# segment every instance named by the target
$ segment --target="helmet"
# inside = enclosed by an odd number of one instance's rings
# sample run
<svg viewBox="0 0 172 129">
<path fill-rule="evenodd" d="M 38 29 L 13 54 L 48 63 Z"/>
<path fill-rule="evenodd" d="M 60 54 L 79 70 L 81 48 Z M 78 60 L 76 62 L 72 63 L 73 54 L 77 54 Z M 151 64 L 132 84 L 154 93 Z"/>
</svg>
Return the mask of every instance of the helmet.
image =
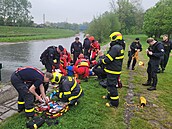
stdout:
<svg viewBox="0 0 172 129">
<path fill-rule="evenodd" d="M 61 73 L 55 72 L 53 74 L 53 79 L 50 81 L 53 83 L 59 83 L 61 79 L 62 75 Z"/>
<path fill-rule="evenodd" d="M 79 59 L 84 58 L 84 55 L 82 54 L 81 53 L 78 57 Z"/>
<path fill-rule="evenodd" d="M 88 39 L 92 42 L 92 41 L 96 39 L 92 36 Z"/>
<path fill-rule="evenodd" d="M 122 40 L 122 34 L 119 32 L 114 32 L 109 36 L 111 41 Z"/>
</svg>

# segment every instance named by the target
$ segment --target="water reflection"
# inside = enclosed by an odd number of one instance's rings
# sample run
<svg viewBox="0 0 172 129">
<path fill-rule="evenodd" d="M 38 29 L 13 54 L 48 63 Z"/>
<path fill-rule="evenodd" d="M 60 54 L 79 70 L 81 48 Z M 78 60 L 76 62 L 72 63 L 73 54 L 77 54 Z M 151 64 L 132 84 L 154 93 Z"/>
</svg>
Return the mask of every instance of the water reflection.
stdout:
<svg viewBox="0 0 172 129">
<path fill-rule="evenodd" d="M 3 65 L 2 74 L 2 82 L 8 82 L 13 71 L 15 71 L 18 67 L 23 66 L 33 66 L 38 68 L 42 70 L 43 66 L 39 60 L 39 58 L 42 52 L 49 46 L 54 45 L 54 46 L 63 45 L 69 52 L 71 43 L 74 41 L 75 37 L 69 37 L 71 38 L 67 38 L 48 40 L 36 41 L 32 41 L 25 43 L 16 44 L 6 45 L 1 45 L 0 48 L 0 63 L 4 64 Z M 79 36 L 81 43 L 83 40 L 83 34 L 80 34 Z"/>
</svg>

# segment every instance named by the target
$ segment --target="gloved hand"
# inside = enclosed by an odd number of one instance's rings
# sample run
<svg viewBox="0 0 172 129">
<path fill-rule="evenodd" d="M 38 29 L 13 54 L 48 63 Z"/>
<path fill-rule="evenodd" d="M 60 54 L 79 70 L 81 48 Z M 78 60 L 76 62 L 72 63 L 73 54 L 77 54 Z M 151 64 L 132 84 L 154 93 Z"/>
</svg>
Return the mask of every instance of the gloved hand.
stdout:
<svg viewBox="0 0 172 129">
<path fill-rule="evenodd" d="M 54 65 L 57 70 L 59 68 L 59 64 L 54 63 L 53 65 L 53 67 Z"/>
<path fill-rule="evenodd" d="M 50 100 L 55 96 L 57 92 L 55 91 L 53 91 L 50 95 Z"/>
<path fill-rule="evenodd" d="M 99 60 L 97 64 L 99 66 L 103 63 L 102 60 Z"/>
</svg>

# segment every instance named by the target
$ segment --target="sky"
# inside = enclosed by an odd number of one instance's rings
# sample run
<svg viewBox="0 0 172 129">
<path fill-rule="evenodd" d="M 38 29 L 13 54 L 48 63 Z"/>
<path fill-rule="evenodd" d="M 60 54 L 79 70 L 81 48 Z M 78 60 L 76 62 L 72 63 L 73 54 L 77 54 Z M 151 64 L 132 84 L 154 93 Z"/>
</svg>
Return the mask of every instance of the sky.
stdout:
<svg viewBox="0 0 172 129">
<path fill-rule="evenodd" d="M 31 15 L 35 18 L 33 19 L 35 23 L 43 23 L 43 14 L 45 14 L 45 21 L 54 22 L 54 23 L 61 22 L 78 23 L 88 22 L 92 21 L 92 20 L 94 16 L 98 16 L 103 13 L 107 11 L 110 11 L 110 6 L 109 2 L 112 0 L 27 0 L 31 2 L 32 6 L 31 10 L 30 8 Z M 142 6 L 145 10 L 155 5 L 159 0 L 142 0 Z"/>
</svg>

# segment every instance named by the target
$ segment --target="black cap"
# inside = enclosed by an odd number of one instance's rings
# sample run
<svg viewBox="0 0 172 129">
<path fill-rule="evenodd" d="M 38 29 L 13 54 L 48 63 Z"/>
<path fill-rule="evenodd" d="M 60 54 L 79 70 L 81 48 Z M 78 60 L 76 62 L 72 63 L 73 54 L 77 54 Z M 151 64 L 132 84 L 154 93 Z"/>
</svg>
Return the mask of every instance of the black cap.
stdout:
<svg viewBox="0 0 172 129">
<path fill-rule="evenodd" d="M 76 37 L 75 40 L 79 40 L 79 37 Z"/>
<path fill-rule="evenodd" d="M 135 40 L 139 40 L 139 38 L 135 38 Z"/>
<path fill-rule="evenodd" d="M 62 45 L 59 45 L 58 47 L 62 52 L 64 49 Z"/>
</svg>

